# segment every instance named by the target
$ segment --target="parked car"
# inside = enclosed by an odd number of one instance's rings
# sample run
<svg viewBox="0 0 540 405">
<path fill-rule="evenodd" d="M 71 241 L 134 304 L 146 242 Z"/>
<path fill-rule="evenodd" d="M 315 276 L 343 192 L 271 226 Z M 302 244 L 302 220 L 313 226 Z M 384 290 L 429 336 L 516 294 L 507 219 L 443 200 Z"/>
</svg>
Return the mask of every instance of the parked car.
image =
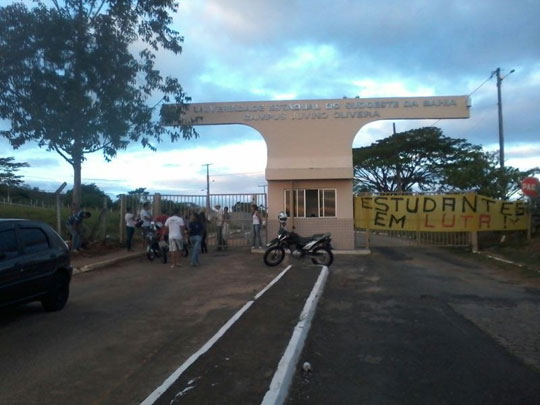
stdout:
<svg viewBox="0 0 540 405">
<path fill-rule="evenodd" d="M 69 248 L 63 239 L 48 225 L 42 222 L 19 219 L 0 219 L 0 307 L 21 304 L 33 301 L 40 301 L 47 312 L 61 310 L 67 302 L 69 295 L 69 289 L 72 273 Z"/>
</svg>

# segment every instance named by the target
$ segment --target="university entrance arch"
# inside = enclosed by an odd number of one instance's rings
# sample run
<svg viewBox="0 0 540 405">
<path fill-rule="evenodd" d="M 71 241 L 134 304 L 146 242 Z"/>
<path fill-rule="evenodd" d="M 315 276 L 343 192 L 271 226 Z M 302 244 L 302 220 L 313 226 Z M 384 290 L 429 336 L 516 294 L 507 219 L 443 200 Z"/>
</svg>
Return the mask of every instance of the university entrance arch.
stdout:
<svg viewBox="0 0 540 405">
<path fill-rule="evenodd" d="M 442 96 L 436 97 L 345 99 L 203 103 L 191 103 L 184 112 L 178 105 L 165 105 L 162 110 L 163 125 L 176 126 L 186 123 L 193 125 L 212 125 L 243 124 L 258 130 L 267 143 L 267 157 L 266 178 L 268 182 L 268 231 L 270 235 L 277 233 L 279 225 L 277 216 L 280 211 L 287 210 L 298 233 L 307 235 L 313 233 L 332 232 L 334 246 L 338 249 L 354 249 L 354 226 L 352 181 L 353 177 L 352 146 L 355 136 L 365 124 L 379 120 L 424 119 L 456 119 L 469 117 L 469 96 Z"/>
</svg>

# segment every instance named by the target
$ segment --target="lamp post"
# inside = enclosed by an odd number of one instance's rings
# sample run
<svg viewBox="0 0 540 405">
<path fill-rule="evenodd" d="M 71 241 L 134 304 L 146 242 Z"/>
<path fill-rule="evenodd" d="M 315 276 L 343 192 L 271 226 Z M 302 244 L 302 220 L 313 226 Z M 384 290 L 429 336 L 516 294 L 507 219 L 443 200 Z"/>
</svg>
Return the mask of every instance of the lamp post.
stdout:
<svg viewBox="0 0 540 405">
<path fill-rule="evenodd" d="M 499 137 L 499 141 L 500 147 L 499 152 L 500 168 L 504 170 L 504 136 L 503 125 L 502 106 L 501 85 L 504 78 L 516 71 L 513 68 L 506 76 L 501 76 L 501 70 L 502 69 L 498 68 L 492 72 L 492 78 L 495 74 L 497 79 L 498 109 L 498 115 Z"/>
</svg>

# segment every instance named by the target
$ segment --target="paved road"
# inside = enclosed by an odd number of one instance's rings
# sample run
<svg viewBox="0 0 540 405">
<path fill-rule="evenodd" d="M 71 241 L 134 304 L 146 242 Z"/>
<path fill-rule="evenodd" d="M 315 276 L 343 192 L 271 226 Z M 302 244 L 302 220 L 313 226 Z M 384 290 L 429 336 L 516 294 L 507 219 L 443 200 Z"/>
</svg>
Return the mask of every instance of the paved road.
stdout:
<svg viewBox="0 0 540 405">
<path fill-rule="evenodd" d="M 202 266 L 173 269 L 158 262 L 150 264 L 145 258 L 109 268 L 77 275 L 73 278 L 71 298 L 66 308 L 58 313 L 45 313 L 37 303 L 0 313 L 0 404 L 120 404 L 139 403 L 158 386 L 188 357 L 213 335 L 226 320 L 278 273 L 278 269 L 270 269 L 264 266 L 260 255 L 250 255 L 247 251 L 212 253 L 201 256 Z"/>
<path fill-rule="evenodd" d="M 441 250 L 406 247 L 376 248 L 371 256 L 337 256 L 302 359 L 312 363 L 313 373 L 297 374 L 289 403 L 308 404 L 419 404 L 540 403 L 540 322 L 540 289 L 537 284 L 524 282 L 514 275 Z M 202 267 L 174 269 L 142 259 L 74 277 L 71 300 L 64 311 L 45 314 L 37 303 L 0 314 L 0 404 L 52 403 L 57 404 L 138 404 L 210 337 L 239 308 L 274 277 L 283 268 L 269 269 L 263 265 L 261 256 L 241 250 L 204 255 Z"/>
<path fill-rule="evenodd" d="M 375 248 L 371 256 L 358 258 L 349 257 L 338 260 L 331 275 L 301 359 L 311 363 L 313 371 L 308 374 L 297 373 L 288 404 L 540 404 L 540 285 L 520 279 L 513 273 L 480 264 L 470 258 L 435 249 L 407 247 Z"/>
</svg>

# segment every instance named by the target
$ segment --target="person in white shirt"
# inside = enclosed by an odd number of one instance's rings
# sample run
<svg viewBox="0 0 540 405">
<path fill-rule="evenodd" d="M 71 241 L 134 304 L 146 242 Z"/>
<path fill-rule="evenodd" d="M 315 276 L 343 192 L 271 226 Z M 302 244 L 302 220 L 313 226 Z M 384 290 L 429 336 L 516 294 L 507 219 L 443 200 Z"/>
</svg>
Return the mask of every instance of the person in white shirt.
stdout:
<svg viewBox="0 0 540 405">
<path fill-rule="evenodd" d="M 253 204 L 252 207 L 252 236 L 253 240 L 252 247 L 253 249 L 257 248 L 262 249 L 262 244 L 260 231 L 261 231 L 262 218 L 259 212 L 257 205 Z"/>
<path fill-rule="evenodd" d="M 169 217 L 164 224 L 167 229 L 168 227 L 169 243 L 169 249 L 171 253 L 171 261 L 172 263 L 171 268 L 180 267 L 180 253 L 183 249 L 183 239 L 185 231 L 185 225 L 183 220 L 180 216 L 180 211 L 176 207 L 173 211 L 173 216 Z"/>
<path fill-rule="evenodd" d="M 132 251 L 132 240 L 134 235 L 135 229 L 135 217 L 131 209 L 131 207 L 127 207 L 126 210 L 125 218 L 126 228 L 126 247 L 128 251 Z"/>
<path fill-rule="evenodd" d="M 150 204 L 149 202 L 145 202 L 140 212 L 140 217 L 143 221 L 142 226 L 144 228 L 148 228 L 151 226 L 151 222 L 153 219 L 150 209 Z"/>
<path fill-rule="evenodd" d="M 215 206 L 216 226 L 218 250 L 222 250 L 224 246 L 223 235 L 223 209 L 222 211 L 220 204 L 216 205 Z"/>
</svg>

